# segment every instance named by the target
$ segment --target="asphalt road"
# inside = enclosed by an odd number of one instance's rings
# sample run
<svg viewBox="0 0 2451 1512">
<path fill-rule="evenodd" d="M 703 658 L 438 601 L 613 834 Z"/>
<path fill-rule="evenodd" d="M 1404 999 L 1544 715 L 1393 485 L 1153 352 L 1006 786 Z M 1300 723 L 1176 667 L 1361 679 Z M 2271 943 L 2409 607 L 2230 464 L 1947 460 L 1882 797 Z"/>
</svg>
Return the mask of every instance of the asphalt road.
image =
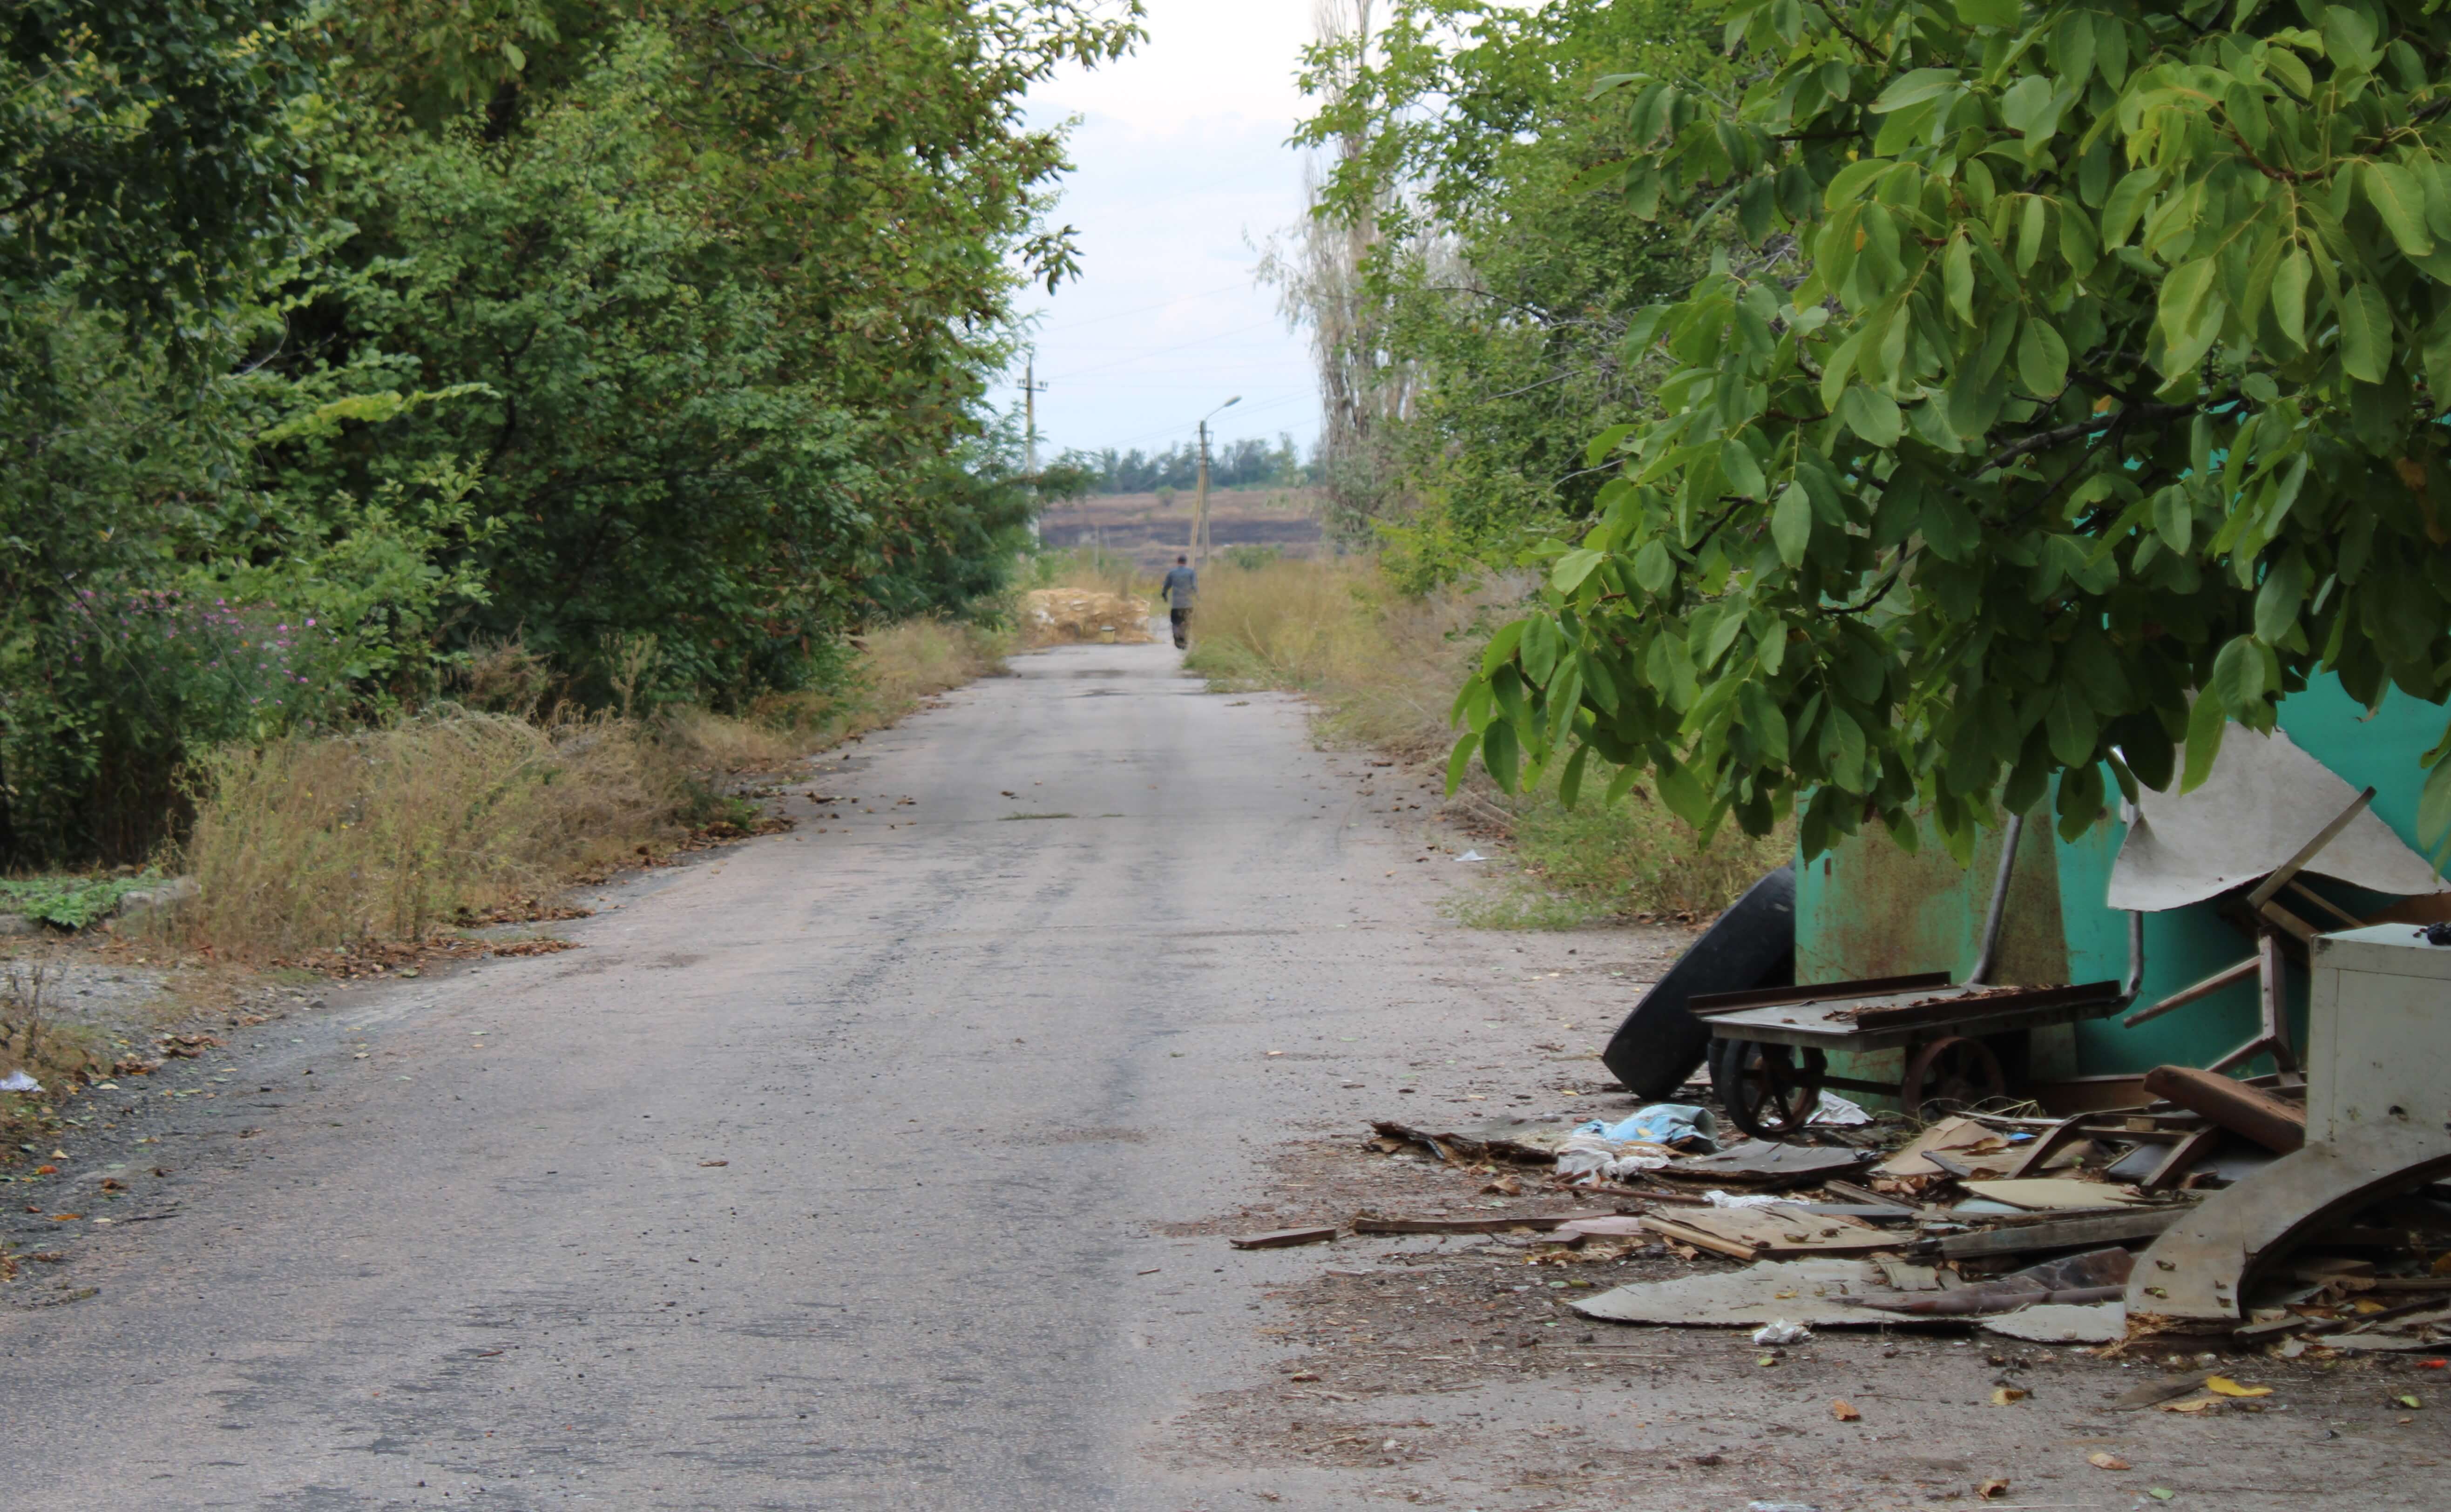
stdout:
<svg viewBox="0 0 2451 1512">
<path fill-rule="evenodd" d="M 1173 1453 L 1170 1424 L 1203 1396 L 1261 1379 L 1278 1351 L 1252 1332 L 1261 1283 L 1317 1268 L 1304 1252 L 1246 1255 L 1169 1229 L 1261 1196 L 1274 1146 L 1382 1114 L 1419 1035 L 1468 1033 L 1472 993 L 1435 981 L 1509 946 L 1443 926 L 1433 907 L 1455 864 L 1422 851 L 1424 794 L 1365 787 L 1362 758 L 1317 752 L 1291 699 L 1209 695 L 1160 646 L 1076 647 L 1030 657 L 839 757 L 794 801 L 803 828 L 603 891 L 611 907 L 558 930 L 585 948 L 343 994 L 325 1011 L 248 1031 L 213 1100 L 177 1103 L 176 1127 L 136 1159 L 167 1162 L 113 1227 L 82 1229 L 74 1274 L 94 1298 L 0 1315 L 0 1506 L 301 1508 L 414 1506 L 1170 1508 L 1235 1502 L 1239 1471 Z"/>
</svg>

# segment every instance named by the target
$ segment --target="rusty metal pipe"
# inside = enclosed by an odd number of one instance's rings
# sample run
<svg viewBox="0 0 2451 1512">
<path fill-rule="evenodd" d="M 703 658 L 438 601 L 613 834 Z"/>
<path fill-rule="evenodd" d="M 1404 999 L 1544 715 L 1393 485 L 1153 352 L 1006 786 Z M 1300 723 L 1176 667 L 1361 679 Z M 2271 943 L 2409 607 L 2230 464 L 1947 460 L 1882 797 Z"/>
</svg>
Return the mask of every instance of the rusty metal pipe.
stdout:
<svg viewBox="0 0 2451 1512">
<path fill-rule="evenodd" d="M 1980 955 L 1966 979 L 1970 985 L 1987 984 L 1996 960 L 1998 946 L 2005 923 L 2005 904 L 2025 821 L 2024 815 L 2011 815 L 2004 834 L 2003 846 L 1985 922 Z"/>
</svg>

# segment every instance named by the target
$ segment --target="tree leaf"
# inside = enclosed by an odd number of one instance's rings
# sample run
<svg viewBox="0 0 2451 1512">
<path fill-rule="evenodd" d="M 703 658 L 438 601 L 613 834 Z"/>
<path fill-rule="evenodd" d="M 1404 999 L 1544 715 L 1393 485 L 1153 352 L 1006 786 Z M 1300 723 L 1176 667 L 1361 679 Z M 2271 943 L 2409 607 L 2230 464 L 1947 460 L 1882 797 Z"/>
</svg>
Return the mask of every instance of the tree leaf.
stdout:
<svg viewBox="0 0 2451 1512">
<path fill-rule="evenodd" d="M 1480 737 L 1483 764 L 1501 791 L 1511 793 L 1517 791 L 1520 748 L 1515 729 L 1510 723 L 1501 720 L 1493 722 Z"/>
<path fill-rule="evenodd" d="M 1765 497 L 1767 488 L 1760 465 L 1742 438 L 1733 438 L 1721 446 L 1717 463 L 1731 490 L 1741 498 L 1759 500 Z"/>
<path fill-rule="evenodd" d="M 2089 761 L 2094 754 L 2099 730 L 2092 712 L 2078 696 L 2071 681 L 2064 680 L 2046 710 L 2046 726 L 2051 753 L 2062 764 L 2072 767 Z"/>
<path fill-rule="evenodd" d="M 2310 570 L 2304 555 L 2292 550 L 2269 567 L 2254 601 L 2255 637 L 2271 646 L 2284 641 L 2295 625 L 2309 584 Z"/>
<path fill-rule="evenodd" d="M 1935 97 L 1957 85 L 1960 75 L 1955 69 L 1923 68 L 1909 71 L 1889 85 L 1869 108 L 1873 113 L 1883 114 L 1898 110 Z"/>
<path fill-rule="evenodd" d="M 2343 289 L 2340 309 L 2342 367 L 2349 376 L 2370 383 L 2382 383 L 2389 365 L 2391 347 L 2391 319 L 2382 295 L 2368 284 L 2356 283 Z"/>
<path fill-rule="evenodd" d="M 2211 681 L 2212 690 L 2230 717 L 2241 719 L 2260 707 L 2266 690 L 2265 654 L 2251 636 L 2241 635 L 2226 642 L 2215 658 Z"/>
<path fill-rule="evenodd" d="M 1637 586 L 1647 593 L 1657 596 L 1664 591 L 1674 579 L 1676 565 L 1673 556 L 1663 540 L 1654 538 L 1636 552 L 1633 560 L 1633 573 Z"/>
<path fill-rule="evenodd" d="M 2194 790 L 2208 776 L 2216 759 L 2228 723 L 2219 697 L 2209 689 L 2198 691 L 2190 707 L 2180 789 L 2183 794 Z"/>
<path fill-rule="evenodd" d="M 2367 200 L 2401 250 L 2410 257 L 2422 257 L 2433 252 L 2435 242 L 2426 225 L 2425 194 L 2411 171 L 2394 163 L 2367 161 L 2362 165 L 2358 182 Z"/>
<path fill-rule="evenodd" d="M 1961 21 L 1971 27 L 1990 27 L 2004 29 L 2014 29 L 2022 21 L 2022 7 L 2017 0 L 1955 0 L 1955 9 Z"/>
<path fill-rule="evenodd" d="M 1814 516 L 1810 500 L 1802 485 L 1792 481 L 1781 493 L 1773 512 L 1772 532 L 1774 541 L 1782 560 L 1792 569 L 1803 563 L 1811 542 Z"/>
<path fill-rule="evenodd" d="M 1840 401 L 1839 413 L 1842 420 L 1860 438 L 1873 446 L 1886 448 L 1895 444 L 1903 432 L 1903 419 L 1896 403 L 1885 395 L 1864 385 L 1855 385 L 1848 389 Z"/>
<path fill-rule="evenodd" d="M 1974 324 L 1972 302 L 1974 284 L 1972 249 L 1970 236 L 1960 236 L 1951 240 L 1944 257 L 1944 271 L 1947 298 L 1951 308 L 1969 325 Z"/>
<path fill-rule="evenodd" d="M 2066 387 L 2069 356 L 2066 344 L 2049 322 L 2038 316 L 2029 319 L 2019 339 L 2018 359 L 2020 376 L 2029 393 L 2045 400 L 2055 396 Z"/>
<path fill-rule="evenodd" d="M 2439 760 L 2428 774 L 2421 793 L 2417 827 L 2420 843 L 2425 847 L 2440 872 L 2445 848 L 2451 846 L 2451 757 Z"/>
<path fill-rule="evenodd" d="M 1587 548 L 1578 548 L 1568 552 L 1559 559 L 1551 572 L 1551 585 L 1562 594 L 1572 594 L 1606 558 L 1602 552 Z"/>
<path fill-rule="evenodd" d="M 1444 792 L 1451 796 L 1459 790 L 1468 770 L 1470 759 L 1482 741 L 1480 732 L 1468 731 L 1456 741 L 1447 765 Z"/>
<path fill-rule="evenodd" d="M 2305 298 L 2311 275 L 2311 263 L 2304 249 L 2293 249 L 2283 258 L 2275 271 L 2271 287 L 2272 313 L 2280 329 L 2293 344 L 2302 348 L 2305 345 Z"/>
</svg>

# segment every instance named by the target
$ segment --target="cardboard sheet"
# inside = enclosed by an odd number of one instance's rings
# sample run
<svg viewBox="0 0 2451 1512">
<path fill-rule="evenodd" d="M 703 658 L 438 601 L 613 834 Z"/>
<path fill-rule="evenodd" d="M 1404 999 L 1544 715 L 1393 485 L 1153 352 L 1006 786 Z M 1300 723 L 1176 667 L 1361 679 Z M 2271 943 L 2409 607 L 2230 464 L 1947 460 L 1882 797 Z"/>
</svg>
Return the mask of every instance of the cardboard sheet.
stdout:
<svg viewBox="0 0 2451 1512">
<path fill-rule="evenodd" d="M 2232 723 L 2206 781 L 2191 793 L 2141 791 L 2138 810 L 2108 879 L 2108 907 L 2150 912 L 2179 908 L 2258 879 L 2277 869 L 2356 798 L 2357 790 L 2277 731 L 2266 736 Z M 2414 895 L 2451 891 L 2432 868 L 2369 810 L 2361 814 L 2304 870 L 2386 894 Z"/>
<path fill-rule="evenodd" d="M 1968 1181 L 1963 1184 L 1967 1190 L 1979 1196 L 2027 1210 L 2074 1210 L 2127 1205 L 2141 1200 L 2131 1188 L 2108 1183 L 2068 1178 L 2035 1178 L 2029 1179 Z"/>
<path fill-rule="evenodd" d="M 1814 1326 L 1896 1326 L 1898 1317 L 1849 1305 L 1842 1299 L 1887 1291 L 1878 1268 L 1862 1260 L 1823 1258 L 1787 1263 L 1760 1262 L 1740 1270 L 1692 1274 L 1657 1282 L 1630 1284 L 1571 1304 L 1574 1311 L 1587 1318 L 1619 1323 L 1679 1325 L 1755 1326 L 1783 1319 Z"/>
</svg>

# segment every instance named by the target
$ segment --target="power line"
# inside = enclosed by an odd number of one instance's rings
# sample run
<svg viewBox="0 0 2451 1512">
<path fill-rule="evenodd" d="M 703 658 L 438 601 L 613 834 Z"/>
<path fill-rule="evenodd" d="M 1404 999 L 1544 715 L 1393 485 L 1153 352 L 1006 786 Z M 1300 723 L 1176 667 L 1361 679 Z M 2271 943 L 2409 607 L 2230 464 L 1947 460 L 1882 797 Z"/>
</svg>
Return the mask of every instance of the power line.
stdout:
<svg viewBox="0 0 2451 1512">
<path fill-rule="evenodd" d="M 1191 300 L 1210 297 L 1232 290 L 1251 288 L 1248 279 L 1213 289 L 1180 295 L 1150 304 L 1071 322 L 1049 327 L 1048 331 L 1061 331 L 1148 312 Z"/>
<path fill-rule="evenodd" d="M 1297 391 L 1271 399 L 1238 406 L 1245 418 L 1255 412 L 1298 401 L 1316 398 L 1315 393 L 1308 391 Z M 1178 423 L 1108 443 L 1108 448 L 1118 449 L 1161 437 L 1182 434 L 1185 428 Z"/>
<path fill-rule="evenodd" d="M 1186 350 L 1268 325 L 1275 324 L 1274 321 L 1266 321 L 1197 339 L 1171 346 L 1153 348 L 1136 357 L 1118 359 L 1114 361 L 1058 374 L 1050 381 L 1067 381 L 1140 361 L 1146 358 Z"/>
</svg>

